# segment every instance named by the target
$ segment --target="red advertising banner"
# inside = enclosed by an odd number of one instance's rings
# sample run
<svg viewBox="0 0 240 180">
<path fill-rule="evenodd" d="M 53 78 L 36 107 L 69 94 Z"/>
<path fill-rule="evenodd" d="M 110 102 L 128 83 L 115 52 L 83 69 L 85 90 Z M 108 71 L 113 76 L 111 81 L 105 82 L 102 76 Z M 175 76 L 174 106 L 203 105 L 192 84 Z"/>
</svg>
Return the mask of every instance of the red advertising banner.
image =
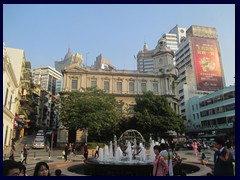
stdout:
<svg viewBox="0 0 240 180">
<path fill-rule="evenodd" d="M 223 88 L 223 84 L 222 71 L 221 65 L 219 57 L 217 43 L 215 39 L 202 38 L 196 37 L 191 37 L 192 50 L 193 56 L 193 62 L 194 62 L 196 78 L 197 90 L 210 91 L 215 91 Z"/>
</svg>

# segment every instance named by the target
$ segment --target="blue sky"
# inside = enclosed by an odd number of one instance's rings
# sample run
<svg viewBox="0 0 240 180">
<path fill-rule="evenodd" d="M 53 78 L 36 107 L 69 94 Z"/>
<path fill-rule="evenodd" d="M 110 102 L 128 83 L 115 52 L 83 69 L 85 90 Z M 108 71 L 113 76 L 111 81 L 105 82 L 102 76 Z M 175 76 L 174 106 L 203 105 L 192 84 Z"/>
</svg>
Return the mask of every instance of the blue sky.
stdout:
<svg viewBox="0 0 240 180">
<path fill-rule="evenodd" d="M 192 25 L 196 25 L 214 27 L 217 29 L 226 83 L 226 85 L 234 85 L 235 79 L 235 5 L 226 4 L 216 5 L 182 4 L 174 5 L 170 4 L 140 5 L 135 4 L 129 5 L 115 5 L 97 4 L 93 5 L 83 4 L 60 5 L 54 4 L 29 5 L 23 4 L 14 5 L 6 4 L 3 7 L 3 39 L 7 47 L 16 48 L 25 50 L 26 59 L 32 62 L 32 67 L 49 66 L 54 67 L 54 61 L 62 60 L 67 52 L 68 47 L 71 47 L 73 53 L 79 53 L 83 55 L 85 64 L 87 58 L 87 64 L 92 65 L 96 58 L 100 53 L 118 69 L 127 69 L 131 70 L 136 69 L 136 61 L 134 57 L 143 47 L 145 41 L 147 42 L 149 49 L 154 49 L 162 34 L 168 32 L 177 24 L 184 27 L 188 28 Z"/>
</svg>

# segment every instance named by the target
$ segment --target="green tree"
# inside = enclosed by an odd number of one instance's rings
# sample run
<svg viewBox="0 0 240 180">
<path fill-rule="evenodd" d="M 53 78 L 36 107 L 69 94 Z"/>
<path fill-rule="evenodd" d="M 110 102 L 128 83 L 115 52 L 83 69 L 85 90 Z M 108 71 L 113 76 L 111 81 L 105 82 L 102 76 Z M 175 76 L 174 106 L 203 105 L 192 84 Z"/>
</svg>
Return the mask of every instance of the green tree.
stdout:
<svg viewBox="0 0 240 180">
<path fill-rule="evenodd" d="M 89 137 L 91 133 L 97 135 L 101 134 L 106 130 L 111 130 L 112 133 L 117 127 L 121 115 L 119 109 L 119 104 L 112 95 L 108 94 L 101 90 L 88 88 L 82 92 L 76 91 L 72 92 L 68 92 L 63 96 L 61 98 L 61 103 L 60 118 L 64 126 L 71 130 L 82 130 L 87 128 L 89 131 Z"/>
<path fill-rule="evenodd" d="M 134 109 L 135 113 L 134 116 L 129 124 L 132 126 L 138 127 L 139 131 L 145 134 L 153 133 L 154 135 L 161 134 L 169 130 L 173 130 L 177 132 L 178 133 L 183 131 L 183 120 L 181 116 L 175 113 L 171 107 L 170 107 L 166 98 L 167 97 L 155 95 L 153 92 L 149 91 L 138 97 L 136 99 L 136 105 Z"/>
</svg>

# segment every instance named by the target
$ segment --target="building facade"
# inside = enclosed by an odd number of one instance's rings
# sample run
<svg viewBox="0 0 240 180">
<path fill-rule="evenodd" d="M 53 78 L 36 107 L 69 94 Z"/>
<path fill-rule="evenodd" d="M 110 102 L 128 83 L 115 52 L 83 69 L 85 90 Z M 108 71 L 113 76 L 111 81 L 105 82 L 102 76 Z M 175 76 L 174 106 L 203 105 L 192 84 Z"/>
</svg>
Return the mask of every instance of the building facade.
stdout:
<svg viewBox="0 0 240 180">
<path fill-rule="evenodd" d="M 164 39 L 160 39 L 158 43 L 157 47 L 154 52 L 153 56 L 154 62 L 154 72 L 145 73 L 137 71 L 119 70 L 112 69 L 112 70 L 101 69 L 91 68 L 83 68 L 77 64 L 73 64 L 67 67 L 62 71 L 64 80 L 63 85 L 63 91 L 81 91 L 82 88 L 97 87 L 109 93 L 114 94 L 117 100 L 122 100 L 126 106 L 131 106 L 135 104 L 135 97 L 140 94 L 147 91 L 153 91 L 157 95 L 163 95 L 167 97 L 169 101 L 170 106 L 175 110 L 175 112 L 179 113 L 179 102 L 178 92 L 176 88 L 178 83 L 177 81 L 178 73 L 173 64 L 173 59 L 174 55 L 172 51 L 168 48 L 166 46 Z"/>
<path fill-rule="evenodd" d="M 68 52 L 67 53 L 62 61 L 55 61 L 55 68 L 58 72 L 62 73 L 60 72 L 66 67 L 72 64 L 73 63 L 77 63 L 82 64 L 83 60 L 83 59 L 82 55 L 78 53 L 74 54 L 73 55 L 70 48 L 68 48 Z"/>
<path fill-rule="evenodd" d="M 192 25 L 187 31 L 187 36 L 185 40 L 181 44 L 178 50 L 175 55 L 176 65 L 179 71 L 179 82 L 178 86 L 179 94 L 181 101 L 181 114 L 187 118 L 187 114 L 191 111 L 187 107 L 188 100 L 192 97 L 196 96 L 200 97 L 218 90 L 225 87 L 225 83 L 224 76 L 221 59 L 221 55 L 217 36 L 217 32 L 215 28 L 199 26 Z"/>
<path fill-rule="evenodd" d="M 34 84 L 40 85 L 41 86 L 41 90 L 45 90 L 51 92 L 52 95 L 56 95 L 56 82 L 62 78 L 62 74 L 53 68 L 49 67 L 45 67 L 35 68 L 33 70 L 33 80 Z"/>
<path fill-rule="evenodd" d="M 164 33 L 160 39 L 165 39 L 166 45 L 167 47 L 171 49 L 174 53 L 175 54 L 183 40 L 186 38 L 186 28 L 176 25 L 174 28 L 169 31 L 169 33 Z M 147 45 L 145 42 L 143 49 L 144 50 L 139 51 L 137 55 L 137 70 L 143 72 L 153 72 L 154 64 L 154 58 L 153 60 L 154 51 L 155 51 L 157 47 L 157 45 L 155 49 L 151 50 L 149 50 Z M 172 59 L 175 60 L 175 57 Z"/>
<path fill-rule="evenodd" d="M 13 56 L 9 56 L 7 49 L 5 46 L 5 43 L 3 43 L 3 150 L 11 145 L 11 139 L 14 138 L 14 121 L 16 110 L 16 103 L 18 95 L 19 77 L 18 79 L 14 71 L 14 65 L 13 67 L 14 60 L 10 58 Z"/>
<path fill-rule="evenodd" d="M 196 135 L 203 137 L 210 137 L 219 136 L 234 135 L 235 130 L 235 86 L 230 86 L 223 89 L 214 92 L 204 96 L 200 97 L 197 96 L 190 98 L 187 105 L 189 110 L 189 114 L 187 115 L 189 120 L 187 131 L 189 134 Z"/>
</svg>

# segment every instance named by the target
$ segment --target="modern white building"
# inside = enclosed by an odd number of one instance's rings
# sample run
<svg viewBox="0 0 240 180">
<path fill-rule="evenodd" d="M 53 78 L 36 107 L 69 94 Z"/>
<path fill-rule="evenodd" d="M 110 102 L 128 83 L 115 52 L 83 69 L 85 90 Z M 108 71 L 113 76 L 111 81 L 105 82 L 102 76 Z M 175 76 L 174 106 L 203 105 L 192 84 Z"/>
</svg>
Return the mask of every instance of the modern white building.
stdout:
<svg viewBox="0 0 240 180">
<path fill-rule="evenodd" d="M 218 90 L 225 87 L 225 83 L 223 70 L 221 60 L 221 55 L 218 41 L 217 32 L 215 28 L 199 26 L 192 25 L 187 31 L 187 36 L 185 40 L 181 44 L 178 50 L 175 55 L 176 66 L 179 71 L 179 83 L 178 88 L 181 101 L 181 114 L 187 118 L 187 114 L 189 114 L 189 109 L 188 111 L 187 104 L 189 99 L 195 96 L 199 96 L 200 97 Z"/>
<path fill-rule="evenodd" d="M 55 69 L 51 67 L 47 66 L 49 67 L 45 67 L 35 68 L 33 70 L 33 80 L 34 84 L 37 84 L 41 86 L 41 90 L 45 90 L 51 92 L 52 95 L 56 95 L 56 82 L 57 80 L 61 80 L 62 76 L 62 74 Z"/>
<path fill-rule="evenodd" d="M 11 140 L 14 136 L 14 124 L 15 114 L 17 111 L 18 93 L 18 89 L 20 81 L 21 67 L 22 69 L 22 63 L 25 58 L 24 50 L 11 48 L 6 48 L 4 42 L 3 45 L 3 149 L 11 145 Z"/>
</svg>

